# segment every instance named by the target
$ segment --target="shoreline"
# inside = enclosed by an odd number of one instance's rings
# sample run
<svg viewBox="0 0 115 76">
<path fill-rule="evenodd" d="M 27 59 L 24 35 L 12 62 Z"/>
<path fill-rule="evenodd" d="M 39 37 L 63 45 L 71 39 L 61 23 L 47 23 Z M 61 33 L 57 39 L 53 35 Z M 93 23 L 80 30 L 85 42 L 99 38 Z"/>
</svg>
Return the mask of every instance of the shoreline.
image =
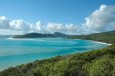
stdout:
<svg viewBox="0 0 115 76">
<path fill-rule="evenodd" d="M 13 40 L 35 40 L 33 39 L 24 38 L 22 39 L 10 37 L 6 39 Z M 85 41 L 90 41 L 96 43 L 104 44 L 108 45 L 112 45 L 112 44 L 104 42 L 102 42 L 91 40 L 87 40 Z M 84 39 L 72 39 L 75 40 L 86 40 Z"/>
<path fill-rule="evenodd" d="M 100 42 L 91 40 L 86 40 L 87 41 L 91 41 L 91 42 L 103 44 L 107 45 L 111 45 L 113 44 L 109 44 L 104 42 Z M 8 38 L 6 39 L 14 39 L 15 41 L 15 38 L 10 37 Z M 85 39 L 71 39 L 74 40 L 83 40 Z M 73 55 L 71 53 L 67 55 Z M 86 52 L 88 51 L 84 51 L 82 52 Z M 22 39 L 17 39 L 20 40 Z M 93 50 L 88 50 L 91 51 Z M 77 53 L 72 53 L 75 54 Z M 81 51 L 80 53 L 82 53 Z M 55 55 L 54 57 L 56 57 Z M 52 56 L 51 58 L 53 58 Z M 1 69 L 0 71 L 2 71 Z M 44 59 L 43 58 L 43 60 L 44 60 Z"/>
<path fill-rule="evenodd" d="M 96 43 L 104 44 L 108 45 L 112 45 L 112 44 L 104 42 L 102 42 L 91 40 L 87 40 L 85 41 L 90 41 Z M 84 39 L 73 39 L 76 40 L 86 40 Z"/>
<path fill-rule="evenodd" d="M 98 43 L 109 45 L 113 45 L 112 44 L 104 42 L 102 42 L 90 40 L 91 41 L 97 43 Z"/>
</svg>

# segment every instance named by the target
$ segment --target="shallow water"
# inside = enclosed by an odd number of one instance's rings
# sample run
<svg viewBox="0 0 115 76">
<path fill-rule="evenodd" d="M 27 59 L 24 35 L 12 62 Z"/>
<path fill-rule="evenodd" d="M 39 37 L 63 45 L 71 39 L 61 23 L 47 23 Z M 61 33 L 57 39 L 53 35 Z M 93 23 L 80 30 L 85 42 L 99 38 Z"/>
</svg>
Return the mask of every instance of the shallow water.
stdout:
<svg viewBox="0 0 115 76">
<path fill-rule="evenodd" d="M 103 48 L 107 46 L 106 44 L 96 43 L 91 41 L 83 40 L 63 39 L 65 38 L 46 38 L 30 39 L 13 39 L 6 37 L 0 37 L 0 70 L 2 70 L 12 66 L 14 66 L 26 63 L 34 61 L 38 59 L 43 59 L 52 57 L 60 55 L 72 54 L 74 53 L 83 52 L 91 50 Z"/>
</svg>

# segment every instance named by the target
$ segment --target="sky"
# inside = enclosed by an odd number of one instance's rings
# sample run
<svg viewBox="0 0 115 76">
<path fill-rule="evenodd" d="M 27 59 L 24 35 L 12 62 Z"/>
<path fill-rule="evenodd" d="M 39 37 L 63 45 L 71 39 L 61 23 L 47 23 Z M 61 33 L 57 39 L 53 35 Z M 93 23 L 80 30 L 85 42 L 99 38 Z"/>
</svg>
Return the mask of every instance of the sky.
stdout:
<svg viewBox="0 0 115 76">
<path fill-rule="evenodd" d="M 77 35 L 82 34 L 87 34 L 101 32 L 115 30 L 115 0 L 0 0 L 0 33 L 1 35 L 20 34 L 35 32 L 42 33 L 50 33 L 59 32 L 67 34 L 73 34 Z"/>
</svg>

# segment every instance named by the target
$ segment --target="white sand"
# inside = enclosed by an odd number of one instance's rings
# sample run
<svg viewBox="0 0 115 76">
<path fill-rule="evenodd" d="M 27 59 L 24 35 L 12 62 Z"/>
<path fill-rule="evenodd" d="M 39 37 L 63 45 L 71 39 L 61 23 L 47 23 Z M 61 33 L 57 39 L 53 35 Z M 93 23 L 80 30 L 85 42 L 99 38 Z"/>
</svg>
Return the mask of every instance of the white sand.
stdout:
<svg viewBox="0 0 115 76">
<path fill-rule="evenodd" d="M 111 44 L 110 44 L 103 42 L 93 41 L 93 42 L 98 43 L 109 45 L 113 45 Z"/>
<path fill-rule="evenodd" d="M 104 44 L 109 45 L 113 45 L 111 44 L 110 44 L 103 42 L 96 41 L 90 40 L 87 41 L 92 41 L 92 42 Z"/>
<path fill-rule="evenodd" d="M 111 44 L 110 44 L 103 42 L 95 41 L 91 40 L 87 40 L 87 41 L 91 41 L 97 43 L 109 45 L 113 45 Z M 82 39 L 73 39 L 76 40 L 84 40 Z"/>
</svg>

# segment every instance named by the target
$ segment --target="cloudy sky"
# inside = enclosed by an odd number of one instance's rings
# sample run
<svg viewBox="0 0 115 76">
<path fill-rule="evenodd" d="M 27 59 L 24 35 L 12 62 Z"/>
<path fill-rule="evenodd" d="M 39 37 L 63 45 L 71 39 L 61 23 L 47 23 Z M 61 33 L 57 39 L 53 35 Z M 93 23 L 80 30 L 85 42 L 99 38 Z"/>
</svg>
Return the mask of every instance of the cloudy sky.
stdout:
<svg viewBox="0 0 115 76">
<path fill-rule="evenodd" d="M 0 35 L 19 34 L 29 33 L 31 32 L 48 33 L 61 32 L 67 34 L 77 34 L 75 35 L 83 34 L 87 34 L 101 32 L 106 31 L 115 30 L 115 0 L 0 0 Z"/>
</svg>

